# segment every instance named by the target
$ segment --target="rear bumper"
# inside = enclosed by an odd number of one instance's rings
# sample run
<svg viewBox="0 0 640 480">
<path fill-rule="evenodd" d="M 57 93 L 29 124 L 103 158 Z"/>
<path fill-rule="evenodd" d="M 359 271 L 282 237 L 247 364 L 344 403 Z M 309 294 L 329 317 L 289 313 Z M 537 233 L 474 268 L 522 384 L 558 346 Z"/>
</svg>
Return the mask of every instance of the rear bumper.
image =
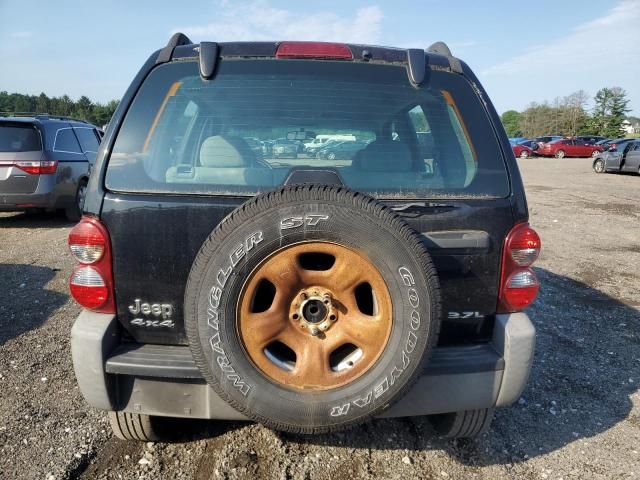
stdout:
<svg viewBox="0 0 640 480">
<path fill-rule="evenodd" d="M 205 383 L 192 358 L 188 347 L 120 343 L 117 320 L 111 315 L 83 311 L 72 328 L 72 353 L 74 368 L 81 392 L 90 405 L 100 409 L 125 411 L 151 415 L 209 419 L 245 419 L 245 417 L 227 404 Z M 533 358 L 536 331 L 525 313 L 497 315 L 492 342 L 488 344 L 459 347 L 447 347 L 437 348 L 418 381 L 404 397 L 383 414 L 384 417 L 416 416 L 511 405 L 520 396 L 528 377 Z"/>
<path fill-rule="evenodd" d="M 59 161 L 57 174 L 40 175 L 35 191 L 30 193 L 3 193 L 0 189 L 0 211 L 22 211 L 31 208 L 60 209 L 74 206 L 79 179 L 88 177 L 89 163 L 85 161 Z"/>
<path fill-rule="evenodd" d="M 53 191 L 55 186 L 55 176 L 51 175 L 40 176 L 36 190 L 30 193 L 2 193 L 0 190 L 0 211 L 21 211 L 30 208 L 52 208 L 55 202 Z"/>
</svg>

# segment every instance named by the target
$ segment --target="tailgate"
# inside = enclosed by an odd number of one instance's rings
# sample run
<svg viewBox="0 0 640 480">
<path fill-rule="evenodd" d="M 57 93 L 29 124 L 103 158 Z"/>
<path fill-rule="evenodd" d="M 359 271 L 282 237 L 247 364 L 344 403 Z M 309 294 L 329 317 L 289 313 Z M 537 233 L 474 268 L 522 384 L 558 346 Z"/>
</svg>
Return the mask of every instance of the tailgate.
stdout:
<svg viewBox="0 0 640 480">
<path fill-rule="evenodd" d="M 218 199 L 174 196 L 170 198 L 150 195 L 127 195 L 108 193 L 105 198 L 101 217 L 110 233 L 114 254 L 113 262 L 118 318 L 137 342 L 186 344 L 183 320 L 183 298 L 190 268 L 203 242 L 221 220 L 244 200 L 236 198 Z M 457 201 L 433 208 L 398 212 L 412 227 L 422 234 L 437 269 L 442 288 L 444 322 L 442 326 L 440 344 L 456 344 L 485 339 L 490 336 L 496 309 L 502 242 L 514 223 L 508 198 L 488 201 Z M 129 307 L 136 311 L 136 299 L 139 304 L 171 305 L 175 325 L 171 328 L 151 328 L 131 323 L 136 317 Z"/>
<path fill-rule="evenodd" d="M 29 165 L 22 162 L 36 162 L 42 160 L 43 155 L 41 138 L 39 130 L 32 124 L 24 122 L 0 122 L 0 194 L 27 194 L 32 193 L 36 190 L 40 175 L 32 175 L 17 165 Z"/>
<path fill-rule="evenodd" d="M 12 153 L 0 152 L 0 194 L 26 194 L 33 193 L 37 188 L 40 175 L 31 174 L 16 166 L 20 162 L 33 162 L 41 160 L 43 154 L 42 151 L 26 152 Z"/>
<path fill-rule="evenodd" d="M 491 335 L 497 303 L 502 248 L 505 237 L 513 225 L 513 217 L 509 200 L 452 202 L 414 213 L 398 212 L 415 230 L 421 233 L 436 267 L 441 285 L 443 305 L 443 320 L 439 344 L 452 345 L 488 339 Z"/>
</svg>

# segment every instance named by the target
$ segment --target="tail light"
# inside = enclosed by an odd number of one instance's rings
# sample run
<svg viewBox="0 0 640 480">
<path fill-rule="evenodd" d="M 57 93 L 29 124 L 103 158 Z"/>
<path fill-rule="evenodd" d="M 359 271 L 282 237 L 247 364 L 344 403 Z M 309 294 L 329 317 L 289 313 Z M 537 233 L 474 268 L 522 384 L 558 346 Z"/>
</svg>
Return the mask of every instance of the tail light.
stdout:
<svg viewBox="0 0 640 480">
<path fill-rule="evenodd" d="M 8 162 L 0 162 L 0 166 L 14 166 L 25 172 L 29 174 L 37 175 L 44 174 L 52 174 L 56 172 L 58 163 L 57 161 L 12 161 Z"/>
<path fill-rule="evenodd" d="M 75 300 L 82 306 L 91 310 L 103 313 L 115 313 L 115 304 L 113 290 L 113 281 L 109 235 L 104 225 L 96 218 L 84 216 L 78 224 L 71 230 L 68 240 L 70 251 L 79 264 L 74 270 L 70 279 L 70 291 Z"/>
<path fill-rule="evenodd" d="M 276 53 L 276 58 L 307 58 L 330 59 L 353 59 L 353 54 L 348 46 L 343 44 L 322 42 L 283 42 L 279 44 Z"/>
<path fill-rule="evenodd" d="M 540 237 L 526 222 L 515 226 L 509 233 L 505 241 L 502 258 L 499 299 L 497 309 L 499 313 L 505 313 L 519 311 L 531 304 L 536 298 L 540 285 L 536 275 L 530 267 L 539 256 L 541 245 Z"/>
</svg>

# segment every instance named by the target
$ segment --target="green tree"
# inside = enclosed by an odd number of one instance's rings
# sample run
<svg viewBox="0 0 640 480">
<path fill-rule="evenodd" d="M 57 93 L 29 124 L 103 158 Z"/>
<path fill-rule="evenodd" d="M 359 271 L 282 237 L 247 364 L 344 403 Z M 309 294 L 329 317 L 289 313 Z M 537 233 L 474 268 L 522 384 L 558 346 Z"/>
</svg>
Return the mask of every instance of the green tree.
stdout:
<svg viewBox="0 0 640 480">
<path fill-rule="evenodd" d="M 522 131 L 520 127 L 520 120 L 521 114 L 514 110 L 509 110 L 502 113 L 501 120 L 503 125 L 509 137 L 518 137 L 522 136 Z"/>
<path fill-rule="evenodd" d="M 94 103 L 88 97 L 83 96 L 75 103 L 67 94 L 60 97 L 48 97 L 44 92 L 37 96 L 14 93 L 9 94 L 7 91 L 0 91 L 0 114 L 28 113 L 26 114 L 48 113 L 52 115 L 70 116 L 86 120 L 98 126 L 102 126 L 108 123 L 118 105 L 118 101 L 112 100 L 106 104 Z"/>
<path fill-rule="evenodd" d="M 594 98 L 595 104 L 590 124 L 591 129 L 597 134 L 612 138 L 623 136 L 625 132 L 622 128 L 622 123 L 625 119 L 625 114 L 631 110 L 627 108 L 629 101 L 626 97 L 626 91 L 619 87 L 605 88 L 598 91 Z"/>
<path fill-rule="evenodd" d="M 77 102 L 76 101 L 75 107 L 73 111 L 73 116 L 78 118 L 87 119 L 91 118 L 93 113 L 94 105 L 89 98 L 85 96 L 81 96 Z"/>
<path fill-rule="evenodd" d="M 58 115 L 69 116 L 72 114 L 74 107 L 74 103 L 67 94 L 59 98 L 59 103 L 58 110 L 54 113 Z"/>
<path fill-rule="evenodd" d="M 43 93 L 42 93 L 37 97 L 36 102 L 36 113 L 49 113 L 49 103 L 50 103 L 49 99 L 47 95 Z"/>
<path fill-rule="evenodd" d="M 622 129 L 622 124 L 626 117 L 626 113 L 630 111 L 628 107 L 629 101 L 626 97 L 626 91 L 619 87 L 614 87 L 611 89 L 612 97 L 610 115 L 606 136 L 610 136 L 614 135 L 619 136 L 624 136 L 626 132 Z"/>
</svg>

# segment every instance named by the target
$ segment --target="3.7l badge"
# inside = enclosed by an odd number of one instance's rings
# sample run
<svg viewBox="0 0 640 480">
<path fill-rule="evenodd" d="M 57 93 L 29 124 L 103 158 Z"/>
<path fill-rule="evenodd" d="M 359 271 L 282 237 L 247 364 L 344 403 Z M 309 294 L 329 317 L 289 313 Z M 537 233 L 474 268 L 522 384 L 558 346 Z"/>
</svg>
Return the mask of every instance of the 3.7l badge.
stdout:
<svg viewBox="0 0 640 480">
<path fill-rule="evenodd" d="M 166 327 L 173 328 L 175 325 L 172 319 L 173 311 L 173 305 L 166 303 L 153 303 L 143 302 L 139 299 L 135 299 L 134 303 L 128 307 L 130 314 L 147 316 L 152 318 L 135 318 L 129 322 L 133 325 L 149 327 Z"/>
</svg>

